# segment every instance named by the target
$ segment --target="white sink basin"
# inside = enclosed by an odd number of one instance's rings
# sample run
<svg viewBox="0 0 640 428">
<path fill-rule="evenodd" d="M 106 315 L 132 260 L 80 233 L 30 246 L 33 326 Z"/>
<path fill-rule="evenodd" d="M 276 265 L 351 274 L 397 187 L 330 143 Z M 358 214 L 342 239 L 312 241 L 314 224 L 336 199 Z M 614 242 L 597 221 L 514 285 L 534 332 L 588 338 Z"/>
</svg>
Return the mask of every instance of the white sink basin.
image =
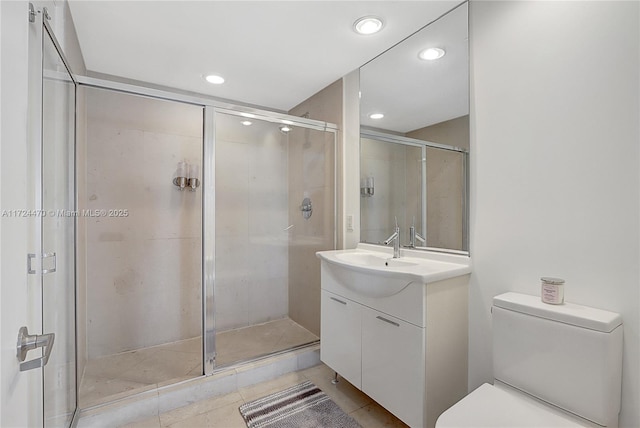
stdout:
<svg viewBox="0 0 640 428">
<path fill-rule="evenodd" d="M 375 267 L 404 267 L 417 265 L 418 263 L 397 258 L 393 258 L 383 253 L 377 254 L 366 252 L 348 252 L 344 253 L 336 254 L 336 258 L 355 265 Z"/>
<path fill-rule="evenodd" d="M 470 259 L 466 256 L 401 249 L 401 258 L 392 258 L 392 249 L 368 244 L 358 244 L 357 249 L 347 250 L 321 251 L 315 254 L 323 261 L 323 266 L 346 287 L 359 294 L 370 297 L 387 297 L 398 293 L 413 282 L 425 284 L 471 273 Z"/>
</svg>

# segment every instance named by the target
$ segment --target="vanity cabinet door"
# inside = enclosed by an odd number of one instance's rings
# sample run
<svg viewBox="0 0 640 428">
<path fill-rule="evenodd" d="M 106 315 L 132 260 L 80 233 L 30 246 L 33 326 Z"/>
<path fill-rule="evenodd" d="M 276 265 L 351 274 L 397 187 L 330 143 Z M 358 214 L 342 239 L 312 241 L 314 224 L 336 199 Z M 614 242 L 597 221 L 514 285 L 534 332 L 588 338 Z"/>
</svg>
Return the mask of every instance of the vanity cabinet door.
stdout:
<svg viewBox="0 0 640 428">
<path fill-rule="evenodd" d="M 361 305 L 343 297 L 322 289 L 321 304 L 321 360 L 328 366 L 361 390 Z"/>
<path fill-rule="evenodd" d="M 424 427 L 425 390 L 424 329 L 413 325 L 396 318 L 363 306 L 362 321 L 362 390 L 377 402 L 412 427 Z"/>
</svg>

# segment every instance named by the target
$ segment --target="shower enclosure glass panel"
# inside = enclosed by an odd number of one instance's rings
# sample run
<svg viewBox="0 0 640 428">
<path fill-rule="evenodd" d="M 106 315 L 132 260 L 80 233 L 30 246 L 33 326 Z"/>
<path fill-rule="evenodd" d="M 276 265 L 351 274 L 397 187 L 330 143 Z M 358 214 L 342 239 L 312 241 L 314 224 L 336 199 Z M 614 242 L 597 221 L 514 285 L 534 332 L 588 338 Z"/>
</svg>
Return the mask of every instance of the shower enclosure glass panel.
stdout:
<svg viewBox="0 0 640 428">
<path fill-rule="evenodd" d="M 82 408 L 173 381 L 202 375 L 202 187 L 181 189 L 174 184 L 181 161 L 186 163 L 185 173 L 201 180 L 203 144 L 203 107 L 88 87 L 85 91 L 87 108 L 86 187 L 83 204 L 91 215 L 87 219 L 87 275 L 86 306 L 81 301 L 78 310 L 86 311 L 87 362 L 80 388 L 80 404 Z"/>
<path fill-rule="evenodd" d="M 319 264 L 314 251 L 334 248 L 335 197 L 334 192 L 334 133 L 292 125 L 292 131 L 281 131 L 282 123 L 217 112 L 215 118 L 215 322 L 216 366 L 231 364 L 317 341 L 319 334 Z"/>
<path fill-rule="evenodd" d="M 51 39 L 45 30 L 43 36 L 42 119 L 42 180 L 41 184 L 42 222 L 41 246 L 43 255 L 42 262 L 42 331 L 55 333 L 51 356 L 43 369 L 44 391 L 44 427 L 70 427 L 76 406 L 76 372 L 75 299 L 75 208 L 74 167 L 75 85 Z"/>
</svg>

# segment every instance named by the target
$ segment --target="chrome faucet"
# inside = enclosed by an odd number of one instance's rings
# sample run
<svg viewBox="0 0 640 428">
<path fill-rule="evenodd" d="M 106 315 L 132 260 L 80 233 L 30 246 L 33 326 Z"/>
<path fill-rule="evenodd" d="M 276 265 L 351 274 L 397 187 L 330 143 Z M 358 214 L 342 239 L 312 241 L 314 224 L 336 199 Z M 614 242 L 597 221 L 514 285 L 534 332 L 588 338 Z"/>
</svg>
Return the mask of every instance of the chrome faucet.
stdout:
<svg viewBox="0 0 640 428">
<path fill-rule="evenodd" d="M 416 232 L 415 227 L 416 226 L 411 226 L 409 230 L 409 244 L 407 247 L 411 248 L 415 248 L 416 246 L 416 239 L 425 245 L 426 241 L 420 234 Z"/>
<path fill-rule="evenodd" d="M 384 241 L 384 245 L 389 245 L 393 240 L 393 250 L 394 248 L 393 258 L 399 258 L 400 254 L 399 249 L 400 245 L 399 240 L 400 242 L 400 229 L 397 223 L 397 217 L 396 219 L 396 224 L 394 233 L 386 240 Z"/>
</svg>

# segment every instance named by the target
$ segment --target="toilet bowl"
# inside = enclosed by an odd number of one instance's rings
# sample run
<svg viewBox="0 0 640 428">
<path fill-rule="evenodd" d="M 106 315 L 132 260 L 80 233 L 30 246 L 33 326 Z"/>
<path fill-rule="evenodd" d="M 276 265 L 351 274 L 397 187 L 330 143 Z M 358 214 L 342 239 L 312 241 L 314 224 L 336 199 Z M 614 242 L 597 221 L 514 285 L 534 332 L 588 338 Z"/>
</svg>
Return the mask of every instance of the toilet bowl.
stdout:
<svg viewBox="0 0 640 428">
<path fill-rule="evenodd" d="M 497 381 L 493 385 L 488 383 L 483 384 L 441 415 L 436 422 L 436 427 L 443 428 L 484 428 L 494 428 L 498 427 L 509 428 L 543 428 L 588 427 L 596 428 L 601 426 L 571 414 L 508 386 Z"/>
<path fill-rule="evenodd" d="M 622 317 L 616 313 L 574 304 L 550 305 L 541 302 L 539 297 L 515 293 L 505 293 L 494 298 L 492 307 L 494 384 L 485 383 L 440 415 L 436 423 L 438 428 L 469 427 L 615 427 L 618 423 L 621 395 L 622 349 Z"/>
</svg>

